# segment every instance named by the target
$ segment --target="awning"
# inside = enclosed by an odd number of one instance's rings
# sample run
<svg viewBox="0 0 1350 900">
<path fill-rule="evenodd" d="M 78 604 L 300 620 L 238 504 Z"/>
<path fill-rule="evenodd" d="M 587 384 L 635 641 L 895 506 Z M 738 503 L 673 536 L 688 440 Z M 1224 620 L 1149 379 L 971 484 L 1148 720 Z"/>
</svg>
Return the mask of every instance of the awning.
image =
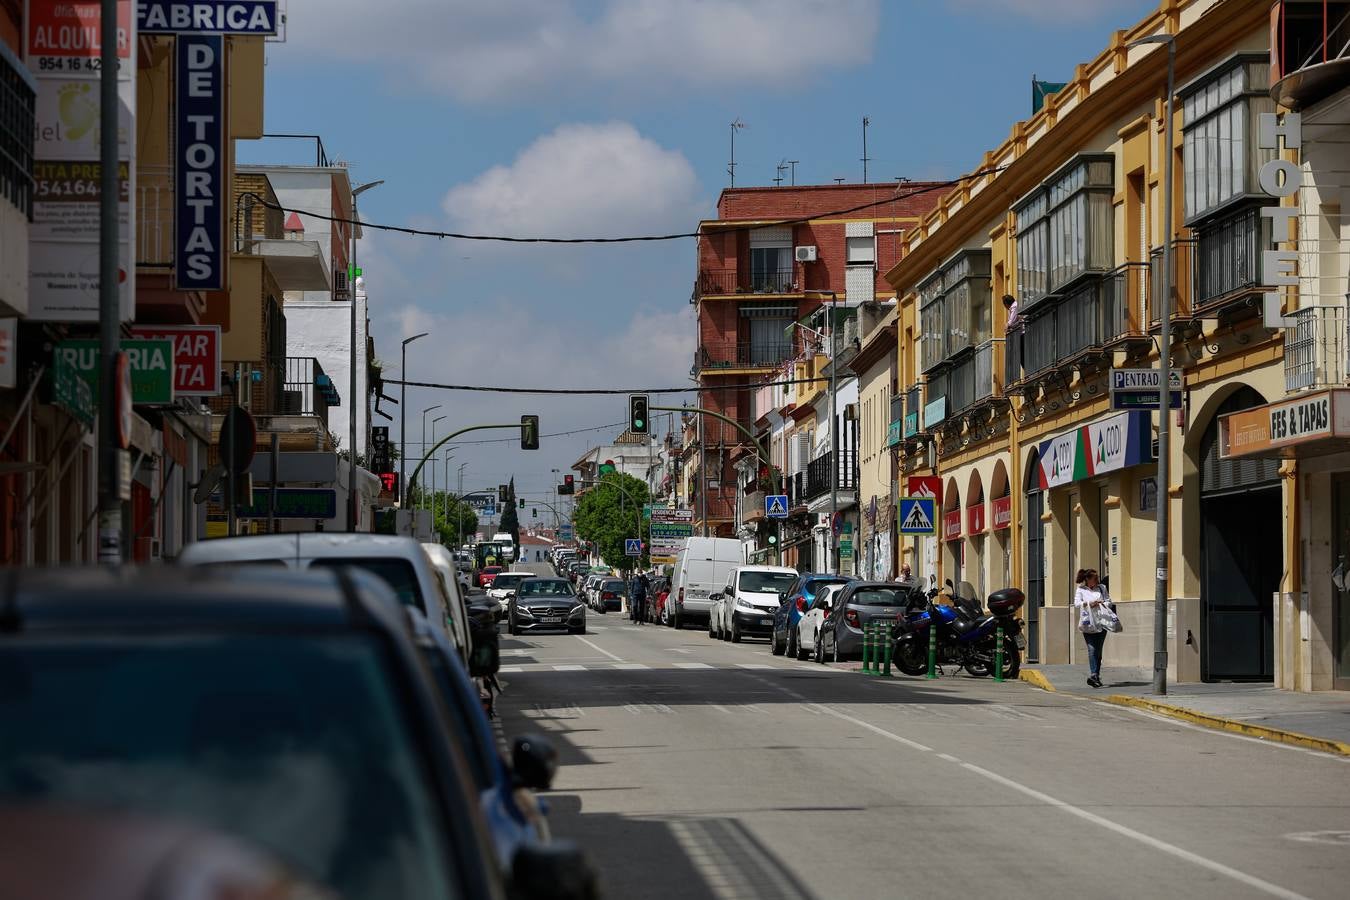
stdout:
<svg viewBox="0 0 1350 900">
<path fill-rule="evenodd" d="M 1303 394 L 1287 400 L 1230 413 L 1220 417 L 1220 458 L 1243 457 L 1283 457 L 1316 456 L 1350 450 L 1350 389 L 1332 389 Z"/>
<path fill-rule="evenodd" d="M 774 318 L 793 319 L 797 314 L 797 307 L 793 305 L 773 305 L 743 304 L 740 309 L 740 316 L 748 318 Z"/>
</svg>

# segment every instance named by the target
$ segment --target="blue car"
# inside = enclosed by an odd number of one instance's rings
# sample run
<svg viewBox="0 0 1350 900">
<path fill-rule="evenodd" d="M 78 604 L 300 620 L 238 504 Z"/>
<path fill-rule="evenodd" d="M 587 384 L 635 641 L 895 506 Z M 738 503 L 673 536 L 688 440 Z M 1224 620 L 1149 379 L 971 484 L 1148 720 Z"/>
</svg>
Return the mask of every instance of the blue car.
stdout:
<svg viewBox="0 0 1350 900">
<path fill-rule="evenodd" d="M 773 629 L 769 643 L 771 652 L 776 656 L 795 651 L 795 646 L 788 646 L 795 642 L 796 628 L 804 612 L 820 587 L 836 584 L 845 584 L 858 580 L 851 576 L 823 573 L 802 573 L 783 595 L 774 617 Z"/>
</svg>

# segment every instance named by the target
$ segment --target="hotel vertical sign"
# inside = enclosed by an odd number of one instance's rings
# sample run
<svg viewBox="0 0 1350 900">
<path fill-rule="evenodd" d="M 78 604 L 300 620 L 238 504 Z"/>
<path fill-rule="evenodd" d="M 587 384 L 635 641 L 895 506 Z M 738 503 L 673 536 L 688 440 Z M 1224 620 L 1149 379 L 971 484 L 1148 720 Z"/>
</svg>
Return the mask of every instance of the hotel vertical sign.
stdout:
<svg viewBox="0 0 1350 900">
<path fill-rule="evenodd" d="M 1261 166 L 1258 179 L 1262 192 L 1276 199 L 1277 205 L 1261 207 L 1260 215 L 1271 220 L 1271 239 L 1274 248 L 1297 239 L 1289 236 L 1291 224 L 1297 225 L 1300 208 L 1297 196 L 1302 184 L 1302 170 L 1299 164 L 1279 157 L 1281 136 L 1286 150 L 1296 151 L 1301 148 L 1301 115 L 1293 112 L 1283 114 L 1283 122 L 1275 113 L 1261 113 L 1258 118 L 1257 146 L 1261 149 L 1275 151 L 1276 155 Z M 1281 309 L 1281 294 L 1278 288 L 1298 285 L 1298 250 L 1264 249 L 1262 263 L 1265 284 L 1278 289 L 1263 294 L 1263 323 L 1270 328 L 1293 327 L 1294 320 L 1283 316 Z M 1293 206 L 1281 205 L 1278 201 L 1290 197 L 1296 198 Z"/>
<path fill-rule="evenodd" d="M 175 206 L 176 290 L 223 291 L 228 254 L 224 245 L 227 190 L 224 162 L 224 38 L 219 35 L 180 34 L 176 42 L 176 102 Z"/>
</svg>

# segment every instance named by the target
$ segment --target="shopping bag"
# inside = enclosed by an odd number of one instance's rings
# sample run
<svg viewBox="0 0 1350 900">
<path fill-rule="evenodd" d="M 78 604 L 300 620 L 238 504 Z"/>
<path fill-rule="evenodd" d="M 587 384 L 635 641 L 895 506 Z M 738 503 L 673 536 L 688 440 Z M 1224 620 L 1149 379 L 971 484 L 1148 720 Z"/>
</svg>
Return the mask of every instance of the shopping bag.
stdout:
<svg viewBox="0 0 1350 900">
<path fill-rule="evenodd" d="M 1079 617 L 1078 628 L 1081 633 L 1095 633 L 1102 630 L 1094 614 L 1094 608 L 1088 605 L 1079 607 Z"/>
<path fill-rule="evenodd" d="M 1119 633 L 1123 631 L 1123 626 L 1118 615 L 1109 602 L 1103 604 L 1095 609 L 1096 617 L 1101 628 L 1112 633 Z"/>
</svg>

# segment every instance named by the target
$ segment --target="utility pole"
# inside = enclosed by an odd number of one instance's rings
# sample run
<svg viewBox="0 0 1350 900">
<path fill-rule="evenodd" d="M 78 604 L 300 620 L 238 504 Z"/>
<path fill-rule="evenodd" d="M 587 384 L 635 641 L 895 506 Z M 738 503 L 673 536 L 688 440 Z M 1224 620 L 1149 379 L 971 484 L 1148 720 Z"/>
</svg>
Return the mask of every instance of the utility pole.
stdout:
<svg viewBox="0 0 1350 900">
<path fill-rule="evenodd" d="M 406 508 L 408 491 L 406 473 L 406 421 L 408 408 L 406 404 L 407 374 L 407 367 L 406 360 L 408 344 L 429 335 L 427 333 L 419 333 L 403 339 L 401 347 L 401 358 L 400 415 L 399 474 L 400 488 L 399 507 L 400 511 Z"/>
<path fill-rule="evenodd" d="M 119 219 L 118 77 L 117 35 L 118 31 L 118 0 L 101 0 L 101 14 L 99 263 L 100 387 L 98 418 L 99 465 L 98 558 L 100 563 L 117 565 L 123 561 L 122 522 L 122 458 L 125 453 L 118 438 L 118 353 L 120 348 Z"/>
</svg>

